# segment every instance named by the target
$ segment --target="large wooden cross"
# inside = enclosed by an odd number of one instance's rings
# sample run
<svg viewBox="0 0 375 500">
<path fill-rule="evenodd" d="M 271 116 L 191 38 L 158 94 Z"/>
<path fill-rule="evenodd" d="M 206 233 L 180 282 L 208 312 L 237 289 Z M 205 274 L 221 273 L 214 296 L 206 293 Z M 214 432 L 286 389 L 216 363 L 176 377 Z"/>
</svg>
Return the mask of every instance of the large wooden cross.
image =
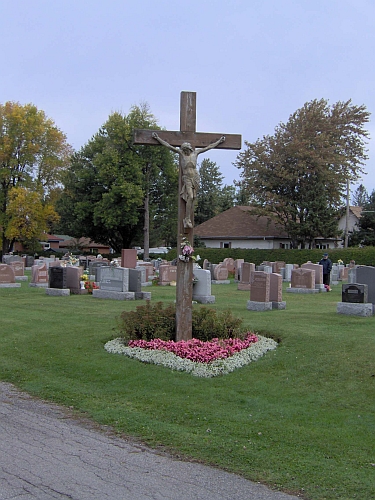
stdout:
<svg viewBox="0 0 375 500">
<path fill-rule="evenodd" d="M 204 148 L 217 141 L 220 137 L 225 136 L 225 141 L 217 145 L 217 149 L 241 149 L 241 135 L 214 133 L 202 133 L 196 132 L 196 92 L 181 92 L 180 109 L 180 131 L 169 131 L 142 129 L 134 130 L 134 144 L 151 145 L 161 145 L 153 136 L 156 131 L 158 136 L 172 146 L 178 147 L 187 142 L 194 148 Z M 193 271 L 193 261 L 184 262 L 177 258 L 176 308 L 176 341 L 192 339 L 192 319 Z M 185 227 L 184 222 L 186 203 L 179 193 L 178 220 L 177 257 L 180 253 L 181 243 L 183 238 L 193 244 L 193 227 Z M 181 160 L 180 158 L 179 190 L 180 194 L 183 186 Z M 194 226 L 194 213 L 191 213 L 190 218 Z"/>
</svg>

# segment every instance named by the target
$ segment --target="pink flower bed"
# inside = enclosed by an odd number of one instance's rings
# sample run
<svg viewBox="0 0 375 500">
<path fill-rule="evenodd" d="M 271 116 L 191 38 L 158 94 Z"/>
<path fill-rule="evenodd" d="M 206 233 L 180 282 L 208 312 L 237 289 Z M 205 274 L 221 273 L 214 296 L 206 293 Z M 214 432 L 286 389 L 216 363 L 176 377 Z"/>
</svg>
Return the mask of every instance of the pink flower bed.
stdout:
<svg viewBox="0 0 375 500">
<path fill-rule="evenodd" d="M 257 342 L 259 337 L 249 331 L 244 340 L 233 338 L 220 340 L 216 339 L 206 342 L 195 339 L 187 341 L 181 341 L 177 342 L 171 341 L 164 341 L 160 339 L 155 339 L 151 341 L 139 340 L 129 341 L 128 347 L 136 347 L 151 350 L 166 350 L 173 353 L 179 357 L 188 359 L 195 362 L 208 363 L 218 359 L 225 359 Z"/>
</svg>

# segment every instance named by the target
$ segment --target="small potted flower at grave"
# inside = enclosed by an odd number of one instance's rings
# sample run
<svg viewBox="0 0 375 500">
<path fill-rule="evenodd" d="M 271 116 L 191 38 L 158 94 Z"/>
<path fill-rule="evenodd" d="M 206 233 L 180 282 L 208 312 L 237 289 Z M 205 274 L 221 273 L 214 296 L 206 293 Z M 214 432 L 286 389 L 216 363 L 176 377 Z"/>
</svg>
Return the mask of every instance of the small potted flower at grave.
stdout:
<svg viewBox="0 0 375 500">
<path fill-rule="evenodd" d="M 86 270 L 80 277 L 80 283 L 81 289 L 85 289 L 85 281 L 86 283 L 89 279 L 89 276 Z"/>
</svg>

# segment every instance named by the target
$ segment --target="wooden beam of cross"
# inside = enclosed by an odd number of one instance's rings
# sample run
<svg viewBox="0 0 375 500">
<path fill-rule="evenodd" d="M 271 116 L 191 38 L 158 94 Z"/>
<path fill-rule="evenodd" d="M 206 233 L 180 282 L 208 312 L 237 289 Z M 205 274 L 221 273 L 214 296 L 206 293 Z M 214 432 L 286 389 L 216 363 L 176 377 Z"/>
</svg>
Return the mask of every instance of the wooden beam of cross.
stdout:
<svg viewBox="0 0 375 500">
<path fill-rule="evenodd" d="M 191 171 L 196 169 L 196 154 L 212 148 L 241 150 L 241 135 L 214 133 L 204 133 L 196 132 L 196 92 L 181 92 L 180 109 L 180 131 L 158 131 L 146 129 L 134 129 L 133 143 L 143 145 L 158 145 L 163 144 L 179 154 L 180 158 L 179 179 L 178 231 L 177 244 L 177 251 L 178 255 L 181 248 L 182 241 L 187 241 L 193 246 L 194 206 L 191 200 L 187 201 L 186 186 L 184 182 L 184 171 L 187 166 L 181 151 L 187 142 L 191 147 L 191 156 L 194 160 L 195 164 L 187 163 Z M 192 338 L 192 330 L 193 260 L 187 262 L 177 259 L 176 315 L 176 340 L 188 340 Z"/>
</svg>

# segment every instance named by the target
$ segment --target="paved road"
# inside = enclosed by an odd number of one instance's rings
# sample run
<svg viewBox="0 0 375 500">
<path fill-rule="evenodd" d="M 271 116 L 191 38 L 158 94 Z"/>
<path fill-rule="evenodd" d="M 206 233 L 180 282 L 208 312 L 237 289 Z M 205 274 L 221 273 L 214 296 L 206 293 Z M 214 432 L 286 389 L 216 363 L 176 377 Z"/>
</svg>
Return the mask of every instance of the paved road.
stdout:
<svg viewBox="0 0 375 500">
<path fill-rule="evenodd" d="M 73 418 L 66 409 L 35 399 L 7 384 L 0 382 L 0 500 L 38 500 L 61 499 L 86 500 L 237 500 L 298 500 L 298 497 L 272 491 L 262 485 L 250 482 L 238 476 L 196 463 L 184 462 L 149 449 L 139 444 L 116 437 L 90 424 Z"/>
</svg>

